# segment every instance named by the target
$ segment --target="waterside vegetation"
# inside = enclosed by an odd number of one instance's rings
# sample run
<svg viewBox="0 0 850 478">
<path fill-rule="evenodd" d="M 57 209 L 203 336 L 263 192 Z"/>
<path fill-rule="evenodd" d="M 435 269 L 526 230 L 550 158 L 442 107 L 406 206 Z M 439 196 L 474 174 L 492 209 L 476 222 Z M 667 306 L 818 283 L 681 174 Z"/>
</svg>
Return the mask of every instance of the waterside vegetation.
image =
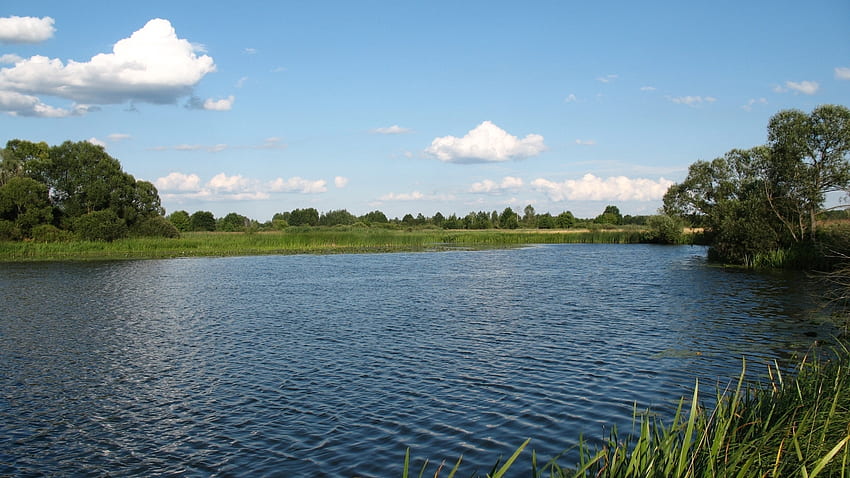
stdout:
<svg viewBox="0 0 850 478">
<path fill-rule="evenodd" d="M 630 434 L 623 434 L 615 428 L 595 446 L 582 439 L 575 448 L 564 452 L 577 452 L 576 462 L 566 463 L 560 456 L 541 464 L 533 451 L 530 458 L 530 475 L 534 477 L 595 477 L 606 478 L 651 477 L 668 478 L 705 477 L 850 477 L 850 353 L 845 342 L 826 353 L 817 349 L 801 359 L 793 372 L 785 376 L 778 366 L 770 367 L 767 383 L 755 384 L 745 382 L 746 364 L 736 385 L 715 392 L 712 406 L 700 405 L 701 387 L 698 381 L 689 400 L 682 400 L 671 421 L 665 422 L 650 412 L 636 413 Z M 511 468 L 512 477 L 519 470 L 524 476 L 528 470 L 519 458 L 530 442 L 526 441 L 504 464 L 497 463 L 486 476 L 503 476 Z M 440 476 L 441 467 L 426 462 L 416 468 L 421 476 Z M 455 464 L 448 476 L 454 476 L 462 467 L 462 456 Z M 408 457 L 403 466 L 402 476 L 409 476 L 411 466 Z"/>
</svg>

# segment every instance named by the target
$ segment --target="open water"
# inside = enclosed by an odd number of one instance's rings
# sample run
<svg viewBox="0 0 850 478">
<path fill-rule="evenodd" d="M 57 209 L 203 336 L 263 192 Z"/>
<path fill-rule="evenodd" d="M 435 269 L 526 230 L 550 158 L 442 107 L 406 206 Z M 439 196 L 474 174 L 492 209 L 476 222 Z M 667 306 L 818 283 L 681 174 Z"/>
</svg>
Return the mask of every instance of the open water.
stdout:
<svg viewBox="0 0 850 478">
<path fill-rule="evenodd" d="M 804 277 L 733 271 L 705 264 L 705 248 L 638 245 L 549 245 L 515 249 L 398 254 L 208 258 L 114 262 L 0 264 L 0 476 L 400 476 L 407 446 L 417 471 L 424 458 L 452 463 L 463 453 L 462 475 L 488 471 L 500 455 L 507 456 L 529 436 L 541 462 L 575 444 L 581 434 L 591 441 L 606 436 L 612 425 L 629 430 L 634 408 L 670 413 L 682 395 L 689 395 L 697 377 L 707 397 L 739 376 L 743 356 L 757 377 L 773 359 L 781 360 L 832 332 L 812 319 L 818 313 Z M 513 468 L 525 476 L 530 468 L 530 451 Z"/>
</svg>

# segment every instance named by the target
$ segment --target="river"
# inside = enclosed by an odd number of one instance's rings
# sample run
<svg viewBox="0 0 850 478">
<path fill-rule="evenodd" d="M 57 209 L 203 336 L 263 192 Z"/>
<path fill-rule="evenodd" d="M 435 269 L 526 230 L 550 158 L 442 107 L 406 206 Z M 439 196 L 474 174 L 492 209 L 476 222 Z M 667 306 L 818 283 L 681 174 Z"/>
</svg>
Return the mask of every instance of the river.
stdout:
<svg viewBox="0 0 850 478">
<path fill-rule="evenodd" d="M 487 471 L 500 455 L 507 456 L 529 436 L 541 462 L 575 444 L 580 434 L 591 440 L 606 436 L 612 425 L 628 430 L 635 407 L 669 413 L 699 378 L 707 396 L 739 376 L 742 356 L 757 378 L 772 360 L 783 360 L 833 331 L 816 322 L 817 309 L 807 280 L 801 275 L 761 274 L 708 265 L 703 247 L 635 245 L 548 245 L 502 250 L 349 255 L 316 255 L 204 258 L 111 262 L 0 264 L 0 476 L 399 476 L 408 446 L 417 472 L 424 458 L 452 463 L 463 453 L 462 475 Z M 524 475 L 530 468 L 530 452 L 513 466 Z"/>
</svg>

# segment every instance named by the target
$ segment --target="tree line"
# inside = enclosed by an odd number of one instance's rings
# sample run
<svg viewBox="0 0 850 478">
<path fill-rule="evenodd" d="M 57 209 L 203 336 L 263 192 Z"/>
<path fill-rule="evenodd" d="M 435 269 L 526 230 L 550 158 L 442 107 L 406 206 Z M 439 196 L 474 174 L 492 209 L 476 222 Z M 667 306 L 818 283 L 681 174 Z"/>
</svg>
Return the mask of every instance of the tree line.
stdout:
<svg viewBox="0 0 850 478">
<path fill-rule="evenodd" d="M 0 153 L 0 239 L 11 240 L 32 239 L 46 241 L 77 238 L 85 240 L 113 240 L 130 235 L 174 237 L 179 233 L 165 217 L 157 190 L 152 183 L 138 180 L 122 170 L 119 161 L 106 153 L 103 147 L 85 141 L 77 142 L 68 141 L 56 146 L 12 139 Z"/>
</svg>

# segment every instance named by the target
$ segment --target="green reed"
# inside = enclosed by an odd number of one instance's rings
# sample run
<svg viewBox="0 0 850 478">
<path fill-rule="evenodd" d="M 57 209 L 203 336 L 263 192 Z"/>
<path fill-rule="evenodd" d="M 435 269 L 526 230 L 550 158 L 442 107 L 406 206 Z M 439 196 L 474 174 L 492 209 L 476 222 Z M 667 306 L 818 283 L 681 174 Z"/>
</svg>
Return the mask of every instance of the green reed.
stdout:
<svg viewBox="0 0 850 478">
<path fill-rule="evenodd" d="M 682 400 L 672 419 L 667 424 L 650 412 L 635 413 L 632 433 L 623 436 L 614 428 L 600 446 L 590 447 L 582 438 L 576 447 L 566 451 L 577 451 L 578 461 L 568 466 L 559 463 L 557 457 L 539 468 L 533 451 L 531 458 L 531 477 L 596 477 L 605 478 L 642 477 L 677 478 L 700 477 L 850 477 L 850 352 L 845 344 L 826 353 L 818 350 L 803 358 L 790 377 L 783 377 L 778 366 L 770 367 L 768 384 L 745 383 L 746 363 L 734 388 L 716 392 L 713 407 L 699 405 L 700 388 L 697 382 L 689 400 Z M 514 459 L 529 442 L 525 442 L 515 453 Z M 406 459 L 404 470 L 406 475 L 408 463 Z"/>
<path fill-rule="evenodd" d="M 564 243 L 639 243 L 643 238 L 640 230 L 556 231 L 545 232 L 520 230 L 502 230 L 458 231 L 435 229 L 394 230 L 377 228 L 292 228 L 280 232 L 244 233 L 184 233 L 178 238 L 130 238 L 107 242 L 72 241 L 64 242 L 0 242 L 0 261 L 63 260 L 126 259 L 163 258 L 190 256 L 221 256 L 274 254 L 387 252 L 441 250 L 457 248 L 508 247 L 518 245 Z"/>
</svg>

